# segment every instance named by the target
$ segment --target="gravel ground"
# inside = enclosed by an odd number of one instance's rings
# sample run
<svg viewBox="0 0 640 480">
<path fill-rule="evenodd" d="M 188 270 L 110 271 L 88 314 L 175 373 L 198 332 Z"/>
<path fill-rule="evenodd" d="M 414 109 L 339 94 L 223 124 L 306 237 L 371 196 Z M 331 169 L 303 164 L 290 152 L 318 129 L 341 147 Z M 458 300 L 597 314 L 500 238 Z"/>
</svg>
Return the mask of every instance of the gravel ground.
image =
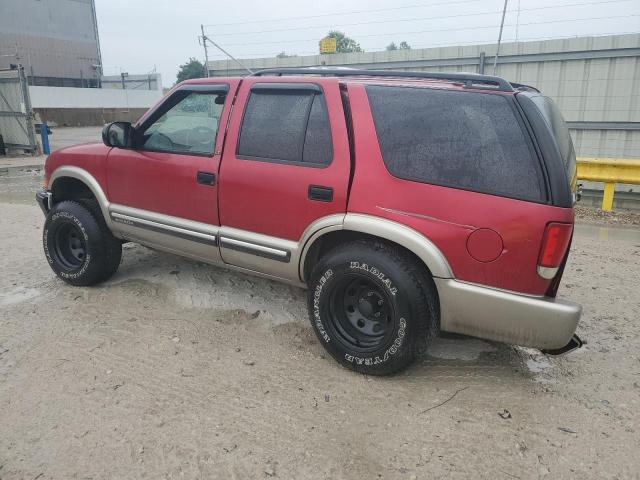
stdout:
<svg viewBox="0 0 640 480">
<path fill-rule="evenodd" d="M 440 338 L 424 359 L 403 374 L 389 378 L 374 378 L 347 372 L 324 354 L 307 321 L 303 290 L 200 264 L 133 245 L 125 245 L 122 267 L 111 281 L 94 288 L 72 288 L 59 281 L 48 268 L 41 250 L 42 215 L 31 199 L 38 176 L 0 177 L 0 292 L 0 479 L 221 478 L 386 478 L 395 479 L 440 478 L 639 478 L 640 416 L 640 231 L 583 225 L 579 227 L 559 294 L 584 304 L 584 317 L 577 331 L 589 344 L 565 357 L 546 357 L 535 351 L 459 337 Z"/>
<path fill-rule="evenodd" d="M 578 222 L 612 226 L 635 227 L 640 226 L 640 213 L 625 211 L 615 211 L 607 212 L 600 209 L 582 206 L 577 205 L 575 209 L 576 220 L 580 221 Z"/>
</svg>

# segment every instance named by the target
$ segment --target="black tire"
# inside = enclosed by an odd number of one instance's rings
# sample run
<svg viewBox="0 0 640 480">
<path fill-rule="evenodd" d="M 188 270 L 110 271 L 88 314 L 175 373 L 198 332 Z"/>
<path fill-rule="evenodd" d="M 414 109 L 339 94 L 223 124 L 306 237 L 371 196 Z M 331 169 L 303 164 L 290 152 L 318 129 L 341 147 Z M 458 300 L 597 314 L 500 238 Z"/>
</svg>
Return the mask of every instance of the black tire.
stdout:
<svg viewBox="0 0 640 480">
<path fill-rule="evenodd" d="M 337 246 L 323 256 L 313 270 L 308 283 L 308 308 L 312 326 L 321 343 L 333 358 L 346 367 L 362 373 L 377 375 L 389 375 L 404 369 L 414 361 L 417 355 L 425 351 L 431 338 L 437 334 L 439 318 L 439 304 L 435 285 L 425 269 L 417 265 L 414 259 L 398 248 L 384 242 L 357 241 Z"/>
<path fill-rule="evenodd" d="M 45 222 L 43 234 L 43 245 L 45 255 L 50 266 L 57 276 L 69 284 L 77 286 L 88 286 L 107 280 L 116 272 L 120 263 L 122 250 L 121 242 L 111 234 L 100 213 L 76 201 L 63 201 L 54 205 L 47 215 Z"/>
</svg>

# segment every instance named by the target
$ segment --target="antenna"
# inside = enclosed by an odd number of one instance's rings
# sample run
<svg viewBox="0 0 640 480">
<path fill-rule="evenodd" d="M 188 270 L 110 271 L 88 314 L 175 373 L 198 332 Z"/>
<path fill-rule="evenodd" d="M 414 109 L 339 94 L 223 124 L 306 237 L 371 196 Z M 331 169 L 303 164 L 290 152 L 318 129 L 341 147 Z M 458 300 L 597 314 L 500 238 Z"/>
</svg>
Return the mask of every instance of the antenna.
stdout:
<svg viewBox="0 0 640 480">
<path fill-rule="evenodd" d="M 212 45 L 218 49 L 238 64 L 243 68 L 249 72 L 249 74 L 255 73 L 243 63 L 239 60 L 234 57 L 220 46 L 212 40 L 207 36 L 205 35 L 204 31 L 204 27 L 205 26 L 201 25 L 202 39 L 202 43 L 204 47 L 207 65 L 205 66 L 207 77 L 209 76 L 208 61 L 208 54 L 206 42 L 209 41 Z"/>
</svg>

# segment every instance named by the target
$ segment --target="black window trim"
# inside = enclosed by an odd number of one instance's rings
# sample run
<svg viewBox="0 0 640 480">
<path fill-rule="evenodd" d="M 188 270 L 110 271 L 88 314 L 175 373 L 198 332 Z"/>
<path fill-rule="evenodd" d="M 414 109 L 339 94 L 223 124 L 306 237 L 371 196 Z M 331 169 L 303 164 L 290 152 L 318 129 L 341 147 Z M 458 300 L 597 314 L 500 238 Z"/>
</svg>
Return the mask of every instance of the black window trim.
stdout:
<svg viewBox="0 0 640 480">
<path fill-rule="evenodd" d="M 559 148 L 553 134 L 541 112 L 531 99 L 534 96 L 546 96 L 539 93 L 531 92 L 520 92 L 515 95 L 516 104 L 522 109 L 523 115 L 527 120 L 531 126 L 534 140 L 540 151 L 541 160 L 548 172 L 548 183 L 550 194 L 550 204 L 556 206 L 564 208 L 571 208 L 574 204 L 572 193 L 568 185 L 568 181 L 566 173 L 562 160 Z"/>
<path fill-rule="evenodd" d="M 318 84 L 312 83 L 300 83 L 292 82 L 288 83 L 282 82 L 258 82 L 260 83 L 255 83 L 251 86 L 250 91 L 267 92 L 277 93 L 278 92 L 285 91 L 293 93 L 296 92 L 311 92 L 322 93 L 322 89 Z"/>
<path fill-rule="evenodd" d="M 133 136 L 137 137 L 169 110 L 179 103 L 180 99 L 175 101 L 183 92 L 213 94 L 221 94 L 228 95 L 230 86 L 227 82 L 217 84 L 186 84 L 179 87 L 163 100 L 145 120 L 142 124 L 138 125 Z M 179 155 L 203 157 L 213 158 L 217 154 L 215 149 L 220 131 L 220 122 L 215 136 L 213 153 L 171 151 L 158 149 L 153 149 L 143 148 L 135 143 L 132 149 L 136 151 L 143 152 L 165 153 Z M 223 109 L 226 104 L 227 98 Z"/>
<path fill-rule="evenodd" d="M 539 142 L 532 124 L 530 120 L 525 113 L 524 110 L 516 98 L 516 96 L 512 96 L 512 102 L 519 118 L 526 129 L 526 136 L 529 142 L 532 146 L 534 152 L 540 166 L 540 171 L 543 177 L 544 183 L 546 200 L 545 204 L 550 205 L 554 205 L 553 194 L 549 172 L 547 164 L 544 160 L 544 157 Z M 543 202 L 534 202 L 538 204 Z"/>
<path fill-rule="evenodd" d="M 472 92 L 464 91 L 460 93 L 487 95 L 497 95 L 503 97 L 508 97 L 507 102 L 513 112 L 516 119 L 526 141 L 530 153 L 537 162 L 539 176 L 538 180 L 543 187 L 541 194 L 542 198 L 538 200 L 525 199 L 498 193 L 486 192 L 481 191 L 467 187 L 440 182 L 430 181 L 428 182 L 414 177 L 406 176 L 399 176 L 392 173 L 384 160 L 382 149 L 377 133 L 378 127 L 373 110 L 371 114 L 374 123 L 378 145 L 383 163 L 388 173 L 395 178 L 401 179 L 423 184 L 432 185 L 472 192 L 474 193 L 516 200 L 531 203 L 547 205 L 551 204 L 551 199 L 548 179 L 546 173 L 546 168 L 542 159 L 538 152 L 534 139 L 522 113 L 518 107 L 517 103 L 513 95 L 506 95 L 502 93 L 494 91 L 484 91 Z M 418 86 L 404 85 L 374 84 L 369 84 L 364 87 L 367 94 L 367 98 L 371 109 L 371 104 L 366 87 L 370 85 L 375 86 L 405 88 L 441 91 L 444 89 Z M 448 89 L 444 91 L 458 92 L 456 90 L 452 90 Z"/>
<path fill-rule="evenodd" d="M 331 119 L 329 113 L 329 107 L 322 86 L 316 83 L 304 82 L 261 82 L 253 84 L 250 88 L 250 92 L 245 102 L 236 142 L 235 157 L 237 160 L 261 162 L 296 166 L 320 169 L 325 169 L 332 165 L 334 158 L 334 151 L 333 134 L 331 128 Z M 268 92 L 279 94 L 307 92 L 315 97 L 315 95 L 322 96 L 327 115 L 327 119 L 329 126 L 329 134 L 331 145 L 331 157 L 327 163 L 316 163 L 273 158 L 244 155 L 239 154 L 240 139 L 245 120 L 246 112 L 253 90 L 264 93 Z M 304 153 L 304 141 L 306 137 L 309 119 L 314 100 L 313 97 L 309 104 L 307 111 L 305 125 L 303 132 L 302 153 Z"/>
</svg>

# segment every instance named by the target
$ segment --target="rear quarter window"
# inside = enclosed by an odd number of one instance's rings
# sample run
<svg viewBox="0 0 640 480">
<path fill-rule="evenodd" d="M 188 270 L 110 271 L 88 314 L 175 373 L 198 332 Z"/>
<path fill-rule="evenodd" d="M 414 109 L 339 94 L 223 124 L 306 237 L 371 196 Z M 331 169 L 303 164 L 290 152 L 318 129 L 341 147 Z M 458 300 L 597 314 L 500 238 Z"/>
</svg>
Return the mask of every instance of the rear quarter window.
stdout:
<svg viewBox="0 0 640 480">
<path fill-rule="evenodd" d="M 545 202 L 545 188 L 538 159 L 510 98 L 497 94 L 451 91 L 423 88 L 370 85 L 366 87 L 384 163 L 391 174 L 400 178 L 536 202 Z"/>
<path fill-rule="evenodd" d="M 572 140 L 566 123 L 558 107 L 550 98 L 540 95 L 535 95 L 530 97 L 532 101 L 539 109 L 553 135 L 559 150 L 570 187 L 572 191 L 576 191 L 577 177 L 577 169 L 575 152 Z"/>
</svg>

